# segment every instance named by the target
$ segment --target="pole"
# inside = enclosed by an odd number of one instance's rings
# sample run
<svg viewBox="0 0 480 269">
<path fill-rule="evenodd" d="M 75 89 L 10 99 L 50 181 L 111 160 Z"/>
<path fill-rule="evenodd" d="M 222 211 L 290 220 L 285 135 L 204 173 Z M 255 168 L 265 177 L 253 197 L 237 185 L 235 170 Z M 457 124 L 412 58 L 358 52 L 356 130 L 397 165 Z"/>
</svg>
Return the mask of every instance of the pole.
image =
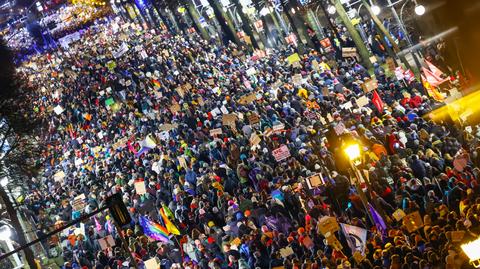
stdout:
<svg viewBox="0 0 480 269">
<path fill-rule="evenodd" d="M 396 53 L 405 66 L 409 69 L 412 69 L 409 63 L 403 54 L 399 54 L 400 50 L 398 46 L 394 40 L 379 19 L 372 11 L 370 6 L 367 2 L 366 0 L 361 0 L 363 4 L 366 8 L 371 17 L 376 25 L 388 40 L 391 43 L 394 53 Z"/>
<path fill-rule="evenodd" d="M 130 250 L 127 242 L 125 239 L 121 228 L 115 220 L 113 221 L 117 230 L 117 232 L 120 236 L 124 249 L 128 254 L 130 259 L 131 259 L 132 263 L 134 266 L 134 268 L 139 268 L 137 263 Z"/>
<path fill-rule="evenodd" d="M 109 206 L 105 206 L 98 209 L 93 212 L 83 216 L 71 222 L 67 225 L 56 229 L 51 232 L 28 243 L 0 256 L 0 260 L 1 260 L 10 256 L 20 251 L 44 240 L 62 231 L 83 221 L 94 216 L 95 215 L 109 208 L 107 207 Z"/>
<path fill-rule="evenodd" d="M 413 44 L 407 31 L 403 22 L 400 18 L 394 6 L 391 1 L 392 0 L 387 0 L 394 17 L 401 30 L 404 34 L 406 38 L 408 45 L 409 49 L 410 48 L 414 45 Z M 420 72 L 421 66 L 419 61 L 414 51 L 412 50 L 410 50 L 416 66 L 417 72 Z"/>
<path fill-rule="evenodd" d="M 373 65 L 370 61 L 370 55 L 368 50 L 366 46 L 361 37 L 353 25 L 344 8 L 340 0 L 331 0 L 333 3 L 337 11 L 339 16 L 343 22 L 349 32 L 350 33 L 362 59 L 363 63 L 368 70 L 373 69 Z"/>
</svg>

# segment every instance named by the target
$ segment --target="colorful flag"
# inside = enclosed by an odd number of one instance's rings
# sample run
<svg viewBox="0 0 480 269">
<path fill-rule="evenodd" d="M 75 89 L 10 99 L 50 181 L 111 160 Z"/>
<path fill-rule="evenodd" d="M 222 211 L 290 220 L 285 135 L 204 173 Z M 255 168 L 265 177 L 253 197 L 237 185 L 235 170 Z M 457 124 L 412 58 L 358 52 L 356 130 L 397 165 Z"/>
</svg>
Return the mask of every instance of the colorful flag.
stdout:
<svg viewBox="0 0 480 269">
<path fill-rule="evenodd" d="M 379 112 L 383 112 L 384 104 L 381 98 L 376 90 L 375 89 L 373 94 L 372 101 L 372 102 L 378 110 Z"/>
<path fill-rule="evenodd" d="M 164 212 L 166 215 L 167 216 L 171 219 L 175 219 L 175 217 L 173 213 L 167 205 L 163 204 L 162 207 L 164 211 Z"/>
<path fill-rule="evenodd" d="M 95 224 L 97 232 L 100 232 L 102 229 L 102 227 L 98 221 L 96 217 L 94 217 Z"/>
<path fill-rule="evenodd" d="M 153 239 L 164 242 L 170 242 L 169 235 L 169 233 L 167 229 L 159 224 L 150 220 L 143 216 L 140 216 L 139 221 L 140 226 L 143 228 L 144 234 Z"/>
<path fill-rule="evenodd" d="M 383 235 L 385 235 L 387 231 L 387 227 L 385 222 L 378 212 L 374 209 L 372 205 L 369 203 L 368 205 L 369 211 L 375 224 L 378 231 Z"/>
<path fill-rule="evenodd" d="M 161 84 L 158 80 L 154 79 L 152 79 L 152 83 L 154 87 L 158 88 L 162 85 Z"/>
<path fill-rule="evenodd" d="M 431 86 L 436 87 L 448 80 L 449 79 L 442 79 L 434 75 L 430 70 L 423 67 L 422 66 L 422 70 L 426 79 L 426 80 Z"/>
<path fill-rule="evenodd" d="M 180 235 L 180 231 L 178 229 L 169 219 L 164 211 L 163 207 L 161 208 L 160 209 L 160 213 L 162 217 L 164 223 L 168 232 L 176 235 Z"/>
<path fill-rule="evenodd" d="M 342 229 L 342 231 L 347 239 L 347 242 L 352 252 L 353 253 L 357 251 L 364 255 L 367 241 L 367 230 L 363 228 L 355 226 L 342 223 L 340 223 L 340 225 Z"/>
<path fill-rule="evenodd" d="M 436 76 L 438 80 L 443 80 L 442 78 L 444 75 L 444 73 L 434 65 L 430 62 L 426 60 L 424 60 L 427 65 L 428 69 L 432 72 L 434 76 Z"/>
<path fill-rule="evenodd" d="M 435 100 L 440 102 L 444 100 L 446 98 L 434 87 L 432 87 L 425 77 L 422 75 L 421 74 L 422 83 L 429 96 Z"/>
</svg>

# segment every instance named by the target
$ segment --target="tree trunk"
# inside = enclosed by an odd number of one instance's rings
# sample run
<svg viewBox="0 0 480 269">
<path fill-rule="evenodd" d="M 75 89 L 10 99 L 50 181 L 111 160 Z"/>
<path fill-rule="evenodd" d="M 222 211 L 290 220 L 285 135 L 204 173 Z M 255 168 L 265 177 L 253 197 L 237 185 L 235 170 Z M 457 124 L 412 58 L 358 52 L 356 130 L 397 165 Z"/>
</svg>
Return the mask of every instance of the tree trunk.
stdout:
<svg viewBox="0 0 480 269">
<path fill-rule="evenodd" d="M 232 0 L 233 3 L 242 21 L 242 28 L 245 32 L 250 38 L 252 43 L 252 45 L 255 49 L 259 49 L 259 46 L 256 39 L 252 29 L 250 20 L 247 16 L 243 11 L 243 7 L 239 2 L 239 0 Z"/>
<path fill-rule="evenodd" d="M 362 2 L 366 8 L 376 25 L 380 30 L 387 38 L 392 45 L 394 53 L 399 54 L 400 50 L 398 46 L 393 39 L 390 34 L 385 28 L 384 26 L 378 18 L 372 11 L 370 6 L 367 2 L 366 0 L 362 0 Z M 400 60 L 403 62 L 408 69 L 412 69 L 409 63 L 403 55 L 399 55 Z"/>
<path fill-rule="evenodd" d="M 209 5 L 211 6 L 214 12 L 216 18 L 227 39 L 238 45 L 240 44 L 239 40 L 236 34 L 233 26 L 232 23 L 227 15 L 223 10 L 219 1 L 213 0 L 208 0 Z"/>
<path fill-rule="evenodd" d="M 360 35 L 355 28 L 352 23 L 350 19 L 346 13 L 344 8 L 340 1 L 341 0 L 332 0 L 335 7 L 337 11 L 339 16 L 345 25 L 348 31 L 351 35 L 354 42 L 362 59 L 362 61 L 365 66 L 365 68 L 369 69 L 373 69 L 373 65 L 370 61 L 370 54 L 365 44 Z"/>
<path fill-rule="evenodd" d="M 4 188 L 0 185 L 0 196 L 5 206 L 13 227 L 15 230 L 18 237 L 18 242 L 20 245 L 24 245 L 27 243 L 23 229 L 18 218 L 17 212 L 14 207 L 9 197 Z M 26 248 L 22 251 L 24 251 L 25 259 L 31 269 L 36 269 L 37 267 L 35 260 L 34 254 L 30 248 Z"/>
</svg>

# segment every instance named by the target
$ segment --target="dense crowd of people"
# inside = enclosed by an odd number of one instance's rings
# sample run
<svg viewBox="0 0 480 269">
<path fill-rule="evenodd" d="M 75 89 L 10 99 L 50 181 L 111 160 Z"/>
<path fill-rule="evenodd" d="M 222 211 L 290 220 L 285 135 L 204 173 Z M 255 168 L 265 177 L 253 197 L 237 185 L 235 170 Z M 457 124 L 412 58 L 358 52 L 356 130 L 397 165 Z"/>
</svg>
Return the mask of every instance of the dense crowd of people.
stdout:
<svg viewBox="0 0 480 269">
<path fill-rule="evenodd" d="M 80 41 L 49 55 L 38 56 L 26 63 L 31 85 L 38 87 L 33 111 L 48 119 L 48 127 L 42 137 L 48 144 L 42 155 L 44 173 L 37 177 L 24 201 L 40 236 L 104 205 L 106 197 L 119 192 L 131 215 L 131 223 L 118 232 L 107 211 L 100 213 L 72 230 L 67 230 L 42 243 L 52 259 L 61 259 L 62 268 L 130 268 L 134 263 L 122 247 L 120 233 L 125 237 L 138 268 L 146 268 L 145 262 L 155 257 L 163 268 L 469 268 L 468 260 L 459 247 L 459 243 L 475 239 L 480 232 L 480 187 L 478 183 L 480 159 L 477 143 L 480 133 L 476 126 L 468 130 L 429 119 L 428 113 L 441 104 L 428 96 L 420 81 L 400 80 L 377 64 L 374 71 L 379 87 L 373 92 L 363 86 L 372 76 L 353 58 L 339 59 L 333 54 L 322 55 L 312 50 L 296 59 L 293 48 L 250 54 L 244 48 L 201 39 L 198 35 L 170 36 L 119 21 L 111 21 L 88 28 Z M 168 228 L 170 239 L 164 241 L 154 240 L 140 223 L 141 217 Z M 343 151 L 345 144 L 353 141 L 361 145 L 361 162 L 353 170 Z M 413 221 L 415 227 L 397 217 L 402 212 L 408 215 L 419 211 L 422 221 Z M 99 241 L 111 234 L 116 244 L 105 247 Z M 366 233 L 366 237 L 354 239 L 347 227 Z M 325 225 L 327 218 L 335 224 Z"/>
</svg>

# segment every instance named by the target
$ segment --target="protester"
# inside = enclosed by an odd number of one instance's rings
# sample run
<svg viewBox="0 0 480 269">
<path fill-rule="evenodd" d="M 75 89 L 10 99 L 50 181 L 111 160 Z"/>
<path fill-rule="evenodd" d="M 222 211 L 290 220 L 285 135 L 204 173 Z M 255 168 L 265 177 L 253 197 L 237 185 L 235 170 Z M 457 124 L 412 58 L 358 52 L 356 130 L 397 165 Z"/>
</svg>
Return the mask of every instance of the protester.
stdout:
<svg viewBox="0 0 480 269">
<path fill-rule="evenodd" d="M 42 234 L 104 206 L 107 196 L 120 192 L 133 220 L 119 232 L 106 211 L 49 240 L 50 257 L 63 256 L 63 268 L 128 268 L 134 266 L 119 239 L 123 235 L 139 268 L 145 268 L 149 260 L 156 257 L 163 268 L 467 268 L 468 260 L 459 247 L 459 243 L 478 237 L 480 209 L 478 177 L 478 129 L 473 127 L 471 142 L 463 143 L 464 130 L 434 122 L 426 115 L 438 105 L 415 80 L 400 80 L 379 67 L 378 90 L 366 93 L 365 84 L 372 76 L 353 59 L 336 59 L 310 51 L 296 59 L 292 49 L 272 50 L 266 55 L 246 55 L 244 48 L 203 40 L 198 35 L 170 36 L 116 20 L 96 25 L 86 30 L 80 41 L 49 55 L 38 56 L 24 64 L 25 76 L 38 88 L 33 111 L 47 118 L 48 128 L 41 138 L 48 143 L 42 155 L 45 170 L 34 182 L 24 202 Z M 353 172 L 343 151 L 345 141 L 361 143 L 362 159 Z M 419 211 L 423 223 L 402 221 L 398 209 L 407 214 Z M 325 228 L 326 217 L 332 217 L 339 229 Z M 115 242 L 105 247 L 104 239 L 111 234 Z M 458 165 L 458 153 L 465 161 Z"/>
</svg>

